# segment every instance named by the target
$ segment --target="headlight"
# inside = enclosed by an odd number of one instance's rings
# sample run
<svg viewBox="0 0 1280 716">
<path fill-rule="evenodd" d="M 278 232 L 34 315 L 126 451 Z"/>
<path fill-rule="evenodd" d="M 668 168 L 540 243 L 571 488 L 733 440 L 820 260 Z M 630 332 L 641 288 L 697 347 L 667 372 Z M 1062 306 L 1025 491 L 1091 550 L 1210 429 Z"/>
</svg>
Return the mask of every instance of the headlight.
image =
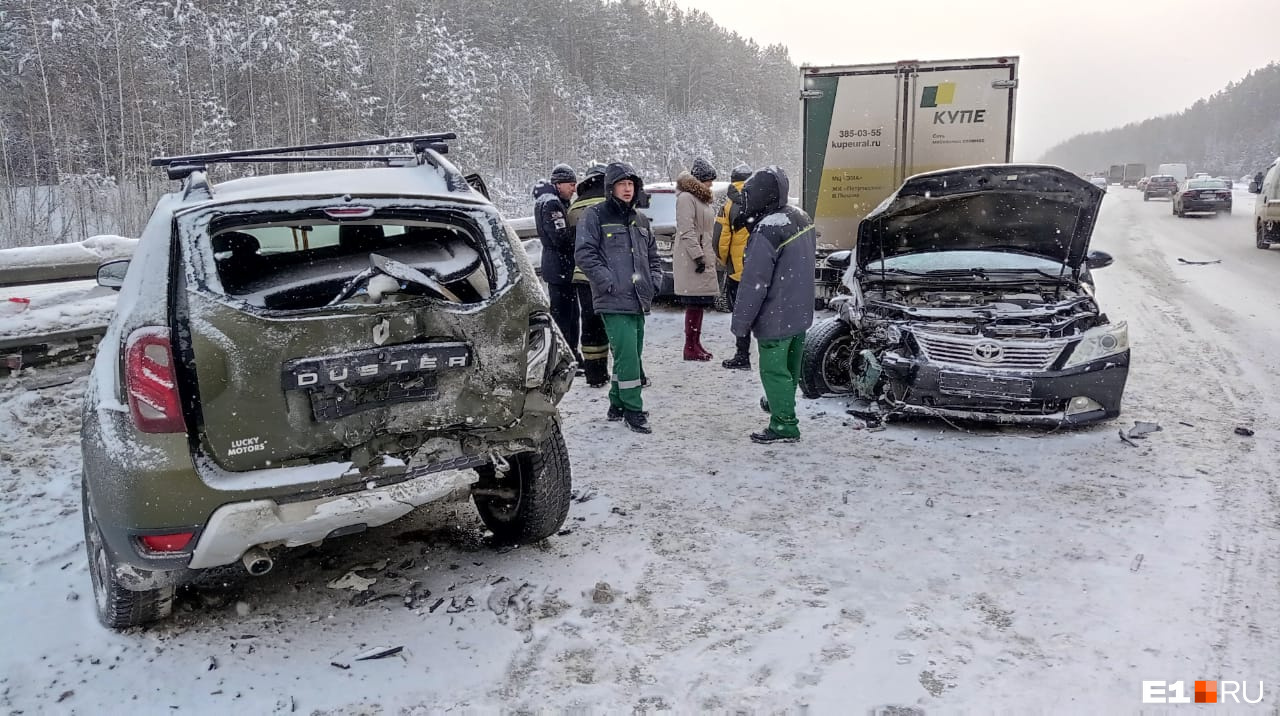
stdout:
<svg viewBox="0 0 1280 716">
<path fill-rule="evenodd" d="M 551 328 L 546 325 L 535 325 L 530 328 L 528 336 L 527 353 L 526 388 L 534 388 L 540 386 L 546 380 L 552 353 L 555 343 Z"/>
<path fill-rule="evenodd" d="M 1081 339 L 1075 346 L 1069 359 L 1064 363 L 1063 368 L 1071 368 L 1109 356 L 1121 353 L 1129 349 L 1127 323 L 1121 322 L 1115 324 L 1098 327 L 1087 331 Z"/>
</svg>

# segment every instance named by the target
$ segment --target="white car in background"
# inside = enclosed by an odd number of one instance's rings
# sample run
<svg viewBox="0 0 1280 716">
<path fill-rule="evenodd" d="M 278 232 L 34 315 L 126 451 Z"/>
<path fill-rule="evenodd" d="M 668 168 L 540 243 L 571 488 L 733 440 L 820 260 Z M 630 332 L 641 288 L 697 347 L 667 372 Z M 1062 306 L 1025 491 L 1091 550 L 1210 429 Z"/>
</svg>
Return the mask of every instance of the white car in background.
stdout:
<svg viewBox="0 0 1280 716">
<path fill-rule="evenodd" d="M 1108 184 L 1108 180 L 1106 177 L 1094 176 L 1096 177 L 1091 177 L 1089 181 L 1094 185 L 1102 189 L 1104 192 L 1107 191 Z"/>
</svg>

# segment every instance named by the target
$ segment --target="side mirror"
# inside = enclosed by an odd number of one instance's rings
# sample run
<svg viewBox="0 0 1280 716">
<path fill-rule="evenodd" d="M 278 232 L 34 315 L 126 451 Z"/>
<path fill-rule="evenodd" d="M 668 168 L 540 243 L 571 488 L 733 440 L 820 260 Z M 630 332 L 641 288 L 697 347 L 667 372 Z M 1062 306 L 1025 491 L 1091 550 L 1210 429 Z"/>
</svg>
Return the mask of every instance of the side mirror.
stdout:
<svg viewBox="0 0 1280 716">
<path fill-rule="evenodd" d="M 831 253 L 826 259 L 826 263 L 829 267 L 843 271 L 847 269 L 850 265 L 852 260 L 852 251 L 846 250 L 842 250 Z"/>
<path fill-rule="evenodd" d="M 466 183 L 487 199 L 492 199 L 486 184 L 483 179 L 479 174 L 469 174 L 464 177 Z"/>
<path fill-rule="evenodd" d="M 1261 184 L 1262 183 L 1256 178 L 1250 182 L 1248 188 L 1248 192 L 1254 194 L 1260 194 L 1262 189 Z"/>
<path fill-rule="evenodd" d="M 1100 269 L 1114 264 L 1114 258 L 1109 254 L 1102 251 L 1095 250 L 1089 252 L 1086 258 L 1086 264 L 1091 269 Z"/>
<path fill-rule="evenodd" d="M 131 260 L 121 259 L 107 262 L 100 265 L 97 270 L 96 275 L 97 285 L 119 291 L 123 284 Z"/>
</svg>

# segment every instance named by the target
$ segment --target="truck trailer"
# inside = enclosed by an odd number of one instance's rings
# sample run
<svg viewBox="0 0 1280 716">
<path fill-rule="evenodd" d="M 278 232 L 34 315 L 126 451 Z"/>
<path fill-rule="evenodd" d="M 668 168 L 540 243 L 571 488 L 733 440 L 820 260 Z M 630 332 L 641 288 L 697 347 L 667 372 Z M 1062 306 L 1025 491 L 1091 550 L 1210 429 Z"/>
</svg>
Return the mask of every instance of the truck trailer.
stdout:
<svg viewBox="0 0 1280 716">
<path fill-rule="evenodd" d="M 1001 57 L 932 61 L 904 61 L 880 64 L 802 67 L 802 120 L 803 142 L 801 189 L 802 208 L 815 220 L 819 241 L 818 304 L 822 303 L 838 289 L 842 267 L 825 260 L 830 253 L 854 247 L 859 222 L 912 175 L 961 166 L 1011 162 L 1012 158 L 1019 57 Z"/>
</svg>

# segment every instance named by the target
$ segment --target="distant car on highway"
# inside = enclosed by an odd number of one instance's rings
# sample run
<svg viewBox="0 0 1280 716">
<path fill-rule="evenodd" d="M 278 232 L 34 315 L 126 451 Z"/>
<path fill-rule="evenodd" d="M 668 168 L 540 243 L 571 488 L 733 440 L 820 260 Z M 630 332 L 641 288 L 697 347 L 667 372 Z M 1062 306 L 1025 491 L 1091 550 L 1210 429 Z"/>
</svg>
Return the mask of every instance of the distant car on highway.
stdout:
<svg viewBox="0 0 1280 716">
<path fill-rule="evenodd" d="M 1172 211 L 1175 216 L 1184 217 L 1188 213 L 1232 213 L 1232 190 L 1228 183 L 1218 179 L 1208 178 L 1192 178 L 1173 197 Z"/>
<path fill-rule="evenodd" d="M 1136 188 L 1141 191 L 1145 189 L 1151 177 L 1142 177 L 1138 182 Z"/>
<path fill-rule="evenodd" d="M 1094 176 L 1096 177 L 1091 177 L 1089 181 L 1094 185 L 1100 188 L 1105 192 L 1108 186 L 1108 181 L 1107 177 Z"/>
<path fill-rule="evenodd" d="M 1153 197 L 1172 198 L 1178 191 L 1178 183 L 1176 177 L 1169 175 L 1154 175 L 1149 178 L 1147 183 L 1143 189 L 1143 195 L 1144 201 L 1148 201 Z"/>
</svg>

